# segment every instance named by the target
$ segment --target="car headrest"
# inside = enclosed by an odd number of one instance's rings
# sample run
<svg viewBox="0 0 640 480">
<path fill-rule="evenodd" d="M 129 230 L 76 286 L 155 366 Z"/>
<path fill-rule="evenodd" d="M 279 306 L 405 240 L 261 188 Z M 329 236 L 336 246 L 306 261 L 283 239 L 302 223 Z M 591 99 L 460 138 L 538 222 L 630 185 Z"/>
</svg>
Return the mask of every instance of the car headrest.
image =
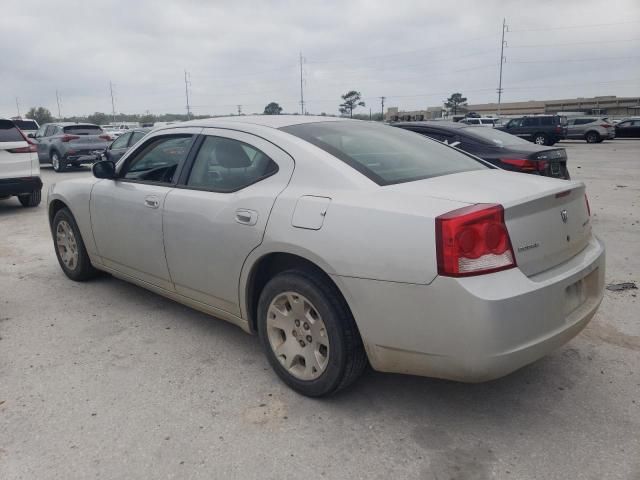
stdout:
<svg viewBox="0 0 640 480">
<path fill-rule="evenodd" d="M 220 166 L 231 169 L 238 168 L 247 168 L 252 164 L 250 159 L 245 151 L 238 142 L 224 139 L 220 139 L 218 144 L 216 147 L 216 160 Z"/>
</svg>

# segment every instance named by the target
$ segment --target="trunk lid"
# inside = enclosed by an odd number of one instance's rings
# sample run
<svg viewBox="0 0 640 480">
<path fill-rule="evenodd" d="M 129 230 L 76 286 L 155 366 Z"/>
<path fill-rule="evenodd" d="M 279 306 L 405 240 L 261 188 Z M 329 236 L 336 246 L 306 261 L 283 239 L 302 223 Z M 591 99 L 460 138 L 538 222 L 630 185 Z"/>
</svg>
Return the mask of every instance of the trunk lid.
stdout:
<svg viewBox="0 0 640 480">
<path fill-rule="evenodd" d="M 525 275 L 531 276 L 562 263 L 575 255 L 585 248 L 591 236 L 591 225 L 585 198 L 585 188 L 583 182 L 557 180 L 539 176 L 491 169 L 487 170 L 466 172 L 385 187 L 391 189 L 428 197 L 434 197 L 472 204 L 482 203 L 500 204 L 504 207 L 506 223 L 518 266 Z"/>
</svg>

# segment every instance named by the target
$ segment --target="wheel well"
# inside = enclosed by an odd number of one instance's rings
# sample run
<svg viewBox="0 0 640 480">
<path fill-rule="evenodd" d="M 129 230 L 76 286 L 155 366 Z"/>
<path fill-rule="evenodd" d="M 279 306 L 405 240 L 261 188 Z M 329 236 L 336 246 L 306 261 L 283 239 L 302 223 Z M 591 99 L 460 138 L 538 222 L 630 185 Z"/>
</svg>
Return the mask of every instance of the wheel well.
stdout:
<svg viewBox="0 0 640 480">
<path fill-rule="evenodd" d="M 67 208 L 66 204 L 60 200 L 53 200 L 49 206 L 49 223 L 51 224 L 56 213 L 63 208 Z"/>
<path fill-rule="evenodd" d="M 246 300 L 249 325 L 253 332 L 257 332 L 257 311 L 260 295 L 264 287 L 269 280 L 279 273 L 288 270 L 294 269 L 315 272 L 321 276 L 341 293 L 338 287 L 324 270 L 314 263 L 300 256 L 288 253 L 280 252 L 275 252 L 264 256 L 253 266 L 248 280 L 246 294 Z M 349 308 L 347 303 L 345 299 L 345 305 Z"/>
</svg>

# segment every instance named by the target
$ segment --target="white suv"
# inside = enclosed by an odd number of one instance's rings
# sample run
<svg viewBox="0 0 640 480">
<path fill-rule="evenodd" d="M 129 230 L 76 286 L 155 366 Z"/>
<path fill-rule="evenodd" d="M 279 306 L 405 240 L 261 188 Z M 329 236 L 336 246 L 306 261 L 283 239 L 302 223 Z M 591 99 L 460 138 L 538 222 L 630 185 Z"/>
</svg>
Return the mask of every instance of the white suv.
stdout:
<svg viewBox="0 0 640 480">
<path fill-rule="evenodd" d="M 42 182 L 40 178 L 40 168 L 37 153 L 37 146 L 20 131 L 11 120 L 0 119 L 0 200 L 13 196 L 17 196 L 21 204 L 25 207 L 34 207 L 40 204 L 41 196 Z"/>
</svg>

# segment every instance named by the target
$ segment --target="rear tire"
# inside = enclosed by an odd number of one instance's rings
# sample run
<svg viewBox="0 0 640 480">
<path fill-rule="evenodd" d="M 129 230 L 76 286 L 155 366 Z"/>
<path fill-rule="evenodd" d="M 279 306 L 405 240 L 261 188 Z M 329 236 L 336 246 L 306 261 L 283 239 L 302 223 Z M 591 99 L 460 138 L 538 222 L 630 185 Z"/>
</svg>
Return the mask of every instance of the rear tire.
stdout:
<svg viewBox="0 0 640 480">
<path fill-rule="evenodd" d="M 66 169 L 66 162 L 60 155 L 57 151 L 52 151 L 50 154 L 50 158 L 54 171 L 58 173 Z"/>
<path fill-rule="evenodd" d="M 65 275 L 72 280 L 77 281 L 86 281 L 98 275 L 99 271 L 92 266 L 78 227 L 72 214 L 67 208 L 62 208 L 56 213 L 52 222 L 52 232 L 54 247 L 58 261 Z"/>
<path fill-rule="evenodd" d="M 589 143 L 598 143 L 602 141 L 600 135 L 596 132 L 587 132 L 585 136 L 586 142 Z"/>
<path fill-rule="evenodd" d="M 21 203 L 23 207 L 34 207 L 38 206 L 41 202 L 41 190 L 36 190 L 29 194 L 23 195 L 19 195 L 18 198 L 19 202 Z"/>
<path fill-rule="evenodd" d="M 533 137 L 533 143 L 537 144 L 538 145 L 548 145 L 548 138 L 546 134 L 542 133 L 535 133 Z"/>
<path fill-rule="evenodd" d="M 261 293 L 258 305 L 257 320 L 259 337 L 268 360 L 278 376 L 292 389 L 305 396 L 318 397 L 332 394 L 350 385 L 361 375 L 367 364 L 366 353 L 353 317 L 345 301 L 336 287 L 316 272 L 300 270 L 288 270 L 277 275 L 268 282 Z"/>
</svg>

